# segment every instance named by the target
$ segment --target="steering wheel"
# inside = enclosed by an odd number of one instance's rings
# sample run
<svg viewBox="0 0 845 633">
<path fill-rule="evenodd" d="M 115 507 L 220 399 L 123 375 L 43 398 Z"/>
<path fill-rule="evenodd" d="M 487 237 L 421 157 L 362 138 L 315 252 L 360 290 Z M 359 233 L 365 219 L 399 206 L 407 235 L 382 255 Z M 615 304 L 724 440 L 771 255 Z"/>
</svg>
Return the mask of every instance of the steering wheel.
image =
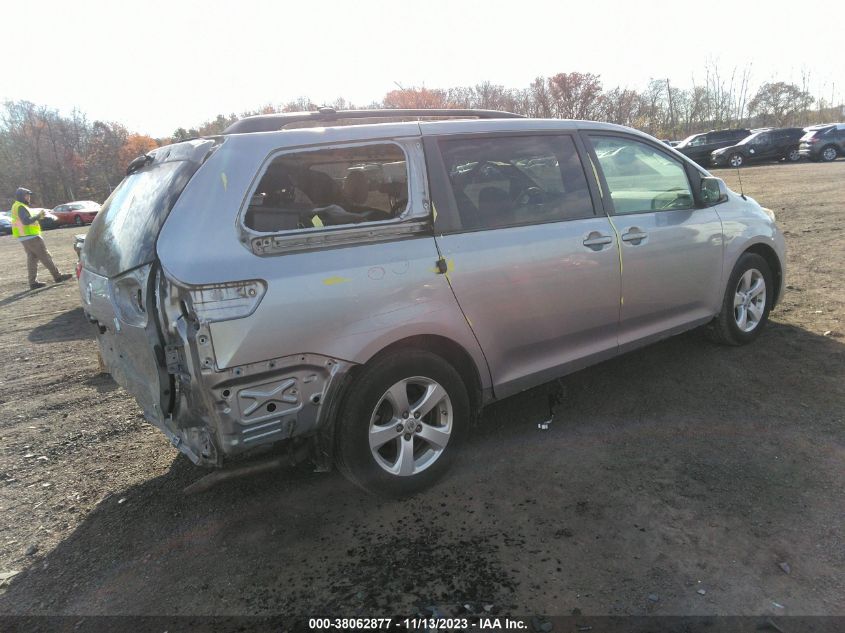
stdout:
<svg viewBox="0 0 845 633">
<path fill-rule="evenodd" d="M 662 194 L 652 199 L 651 206 L 652 211 L 653 210 L 689 209 L 691 205 L 691 201 L 688 195 L 674 195 L 665 198 L 666 194 Z"/>
<path fill-rule="evenodd" d="M 541 204 L 543 200 L 544 192 L 540 187 L 534 186 L 528 186 L 518 194 L 514 201 L 517 205 L 522 206 L 530 204 Z"/>
<path fill-rule="evenodd" d="M 474 166 L 465 172 L 461 174 L 461 177 L 465 179 L 473 175 L 484 167 L 488 165 L 492 165 L 494 164 L 487 160 L 482 160 L 477 162 Z"/>
</svg>

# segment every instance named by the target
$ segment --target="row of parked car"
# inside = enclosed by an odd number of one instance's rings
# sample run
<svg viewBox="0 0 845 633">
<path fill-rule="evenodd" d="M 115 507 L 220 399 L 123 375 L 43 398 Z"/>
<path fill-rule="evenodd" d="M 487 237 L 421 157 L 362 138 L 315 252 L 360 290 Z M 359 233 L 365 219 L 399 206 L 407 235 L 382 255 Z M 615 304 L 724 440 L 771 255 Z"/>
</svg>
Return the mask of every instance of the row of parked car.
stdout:
<svg viewBox="0 0 845 633">
<path fill-rule="evenodd" d="M 678 143 L 669 142 L 674 148 L 702 166 L 728 167 L 740 167 L 750 162 L 761 161 L 799 161 L 802 157 L 815 161 L 833 161 L 839 156 L 845 156 L 845 123 L 816 125 L 804 128 L 774 128 L 717 130 L 693 135 Z"/>
<path fill-rule="evenodd" d="M 32 208 L 31 210 L 36 213 L 43 210 L 45 214 L 40 221 L 41 228 L 46 230 L 68 225 L 82 226 L 91 223 L 100 211 L 101 205 L 93 201 L 75 201 L 56 206 L 52 209 Z M 12 233 L 11 216 L 11 211 L 0 212 L 0 235 L 7 235 Z"/>
</svg>

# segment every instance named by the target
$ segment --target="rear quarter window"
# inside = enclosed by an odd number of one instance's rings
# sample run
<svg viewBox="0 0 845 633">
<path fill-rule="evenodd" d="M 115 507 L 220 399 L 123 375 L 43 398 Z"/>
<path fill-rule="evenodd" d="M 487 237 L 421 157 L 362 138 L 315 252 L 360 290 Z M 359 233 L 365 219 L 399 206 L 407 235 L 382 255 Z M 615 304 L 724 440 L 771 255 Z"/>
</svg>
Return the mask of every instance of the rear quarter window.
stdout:
<svg viewBox="0 0 845 633">
<path fill-rule="evenodd" d="M 244 218 L 244 226 L 263 233 L 272 233 L 350 225 L 397 219 L 407 210 L 409 194 L 407 158 L 402 148 L 393 143 L 376 143 L 358 146 L 329 148 L 282 153 L 270 162 L 252 193 Z"/>
</svg>

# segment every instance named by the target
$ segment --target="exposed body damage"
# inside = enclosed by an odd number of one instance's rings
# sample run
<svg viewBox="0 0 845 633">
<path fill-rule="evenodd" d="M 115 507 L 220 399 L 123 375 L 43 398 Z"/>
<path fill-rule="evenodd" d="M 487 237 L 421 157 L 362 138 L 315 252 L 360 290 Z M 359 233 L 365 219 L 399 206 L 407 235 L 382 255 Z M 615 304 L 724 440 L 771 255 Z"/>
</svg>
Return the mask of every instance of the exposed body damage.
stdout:
<svg viewBox="0 0 845 633">
<path fill-rule="evenodd" d="M 132 321 L 127 315 L 111 316 L 112 297 L 120 295 L 119 285 L 88 271 L 83 272 L 83 302 L 89 319 L 98 326 L 98 338 L 103 359 L 116 381 L 134 395 L 143 409 L 145 418 L 163 431 L 171 443 L 197 464 L 221 465 L 226 459 L 258 447 L 292 438 L 312 436 L 326 423 L 327 405 L 352 363 L 315 354 L 300 354 L 275 358 L 219 370 L 215 363 L 207 321 L 200 321 L 194 309 L 194 300 L 204 293 L 169 283 L 159 270 L 150 275 L 151 282 L 141 295 L 148 318 Z M 132 279 L 142 279 L 152 272 L 148 265 L 134 272 Z"/>
<path fill-rule="evenodd" d="M 261 446 L 297 437 L 312 437 L 325 424 L 327 407 L 343 376 L 352 365 L 347 361 L 314 354 L 300 354 L 271 358 L 258 362 L 217 369 L 208 323 L 197 318 L 193 302 L 198 293 L 167 283 L 166 296 L 162 297 L 162 314 L 166 324 L 168 372 L 173 376 L 175 398 L 169 418 L 170 424 L 181 429 L 177 446 L 197 463 L 220 465 L 225 459 Z"/>
</svg>

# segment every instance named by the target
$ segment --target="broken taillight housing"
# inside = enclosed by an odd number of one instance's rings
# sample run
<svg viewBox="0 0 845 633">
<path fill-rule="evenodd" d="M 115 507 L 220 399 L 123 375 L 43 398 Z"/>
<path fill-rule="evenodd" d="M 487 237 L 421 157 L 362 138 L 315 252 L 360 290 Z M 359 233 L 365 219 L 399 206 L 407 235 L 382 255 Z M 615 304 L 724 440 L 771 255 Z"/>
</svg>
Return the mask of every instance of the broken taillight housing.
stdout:
<svg viewBox="0 0 845 633">
<path fill-rule="evenodd" d="M 129 325 L 137 327 L 146 327 L 147 323 L 146 302 L 146 288 L 152 266 L 148 264 L 116 278 L 111 281 L 111 296 L 113 305 L 120 320 Z"/>
<path fill-rule="evenodd" d="M 258 307 L 266 291 L 266 283 L 262 280 L 249 280 L 247 281 L 208 285 L 191 287 L 190 293 L 193 310 L 201 324 L 242 318 L 251 315 Z"/>
</svg>

